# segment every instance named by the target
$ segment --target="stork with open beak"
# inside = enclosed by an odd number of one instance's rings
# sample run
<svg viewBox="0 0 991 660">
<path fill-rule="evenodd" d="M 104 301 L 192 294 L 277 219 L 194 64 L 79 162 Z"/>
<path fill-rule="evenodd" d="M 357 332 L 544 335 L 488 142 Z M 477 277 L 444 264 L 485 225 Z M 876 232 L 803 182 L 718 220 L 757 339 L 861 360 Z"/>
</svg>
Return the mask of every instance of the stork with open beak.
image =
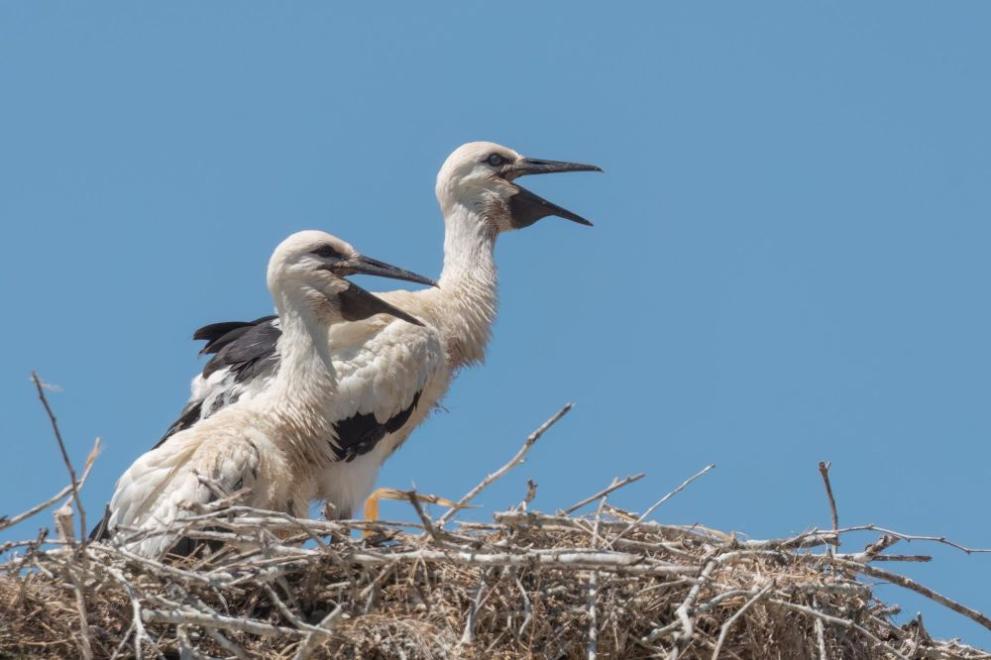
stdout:
<svg viewBox="0 0 991 660">
<path fill-rule="evenodd" d="M 120 479 L 98 537 L 116 536 L 133 550 L 153 558 L 176 546 L 175 534 L 156 534 L 128 543 L 127 533 L 169 527 L 185 505 L 207 503 L 219 497 L 244 490 L 243 504 L 303 516 L 318 493 L 321 474 L 339 459 L 341 447 L 335 445 L 328 412 L 341 395 L 327 335 L 339 324 L 387 317 L 409 328 L 408 337 L 421 337 L 424 343 L 435 341 L 434 332 L 417 318 L 344 279 L 348 274 L 368 274 L 432 285 L 431 279 L 363 256 L 345 242 L 322 231 L 304 231 L 291 235 L 276 248 L 269 262 L 266 280 L 279 314 L 281 332 L 277 344 L 281 363 L 265 391 L 254 397 L 244 398 L 172 437 L 136 460 Z"/>
<path fill-rule="evenodd" d="M 529 175 L 582 171 L 602 171 L 594 165 L 528 158 L 511 149 L 488 142 L 472 142 L 459 147 L 447 159 L 438 173 L 435 192 L 445 221 L 444 263 L 438 287 L 412 292 L 400 290 L 375 295 L 422 320 L 433 334 L 428 339 L 421 330 L 384 316 L 334 325 L 328 332 L 328 349 L 338 380 L 335 397 L 328 402 L 331 427 L 327 432 L 337 450 L 335 463 L 322 473 L 317 496 L 331 503 L 339 518 L 349 518 L 370 493 L 381 464 L 399 447 L 443 397 L 456 371 L 483 360 L 497 306 L 497 283 L 494 249 L 499 234 L 531 226 L 543 217 L 556 216 L 587 226 L 592 222 L 541 197 L 518 184 L 518 178 Z M 281 317 L 267 316 L 248 322 L 218 323 L 199 329 L 193 337 L 207 342 L 202 352 L 214 355 L 193 382 L 191 399 L 159 444 L 172 442 L 170 435 L 203 421 L 232 403 L 261 396 L 271 388 L 282 359 L 279 342 Z"/>
</svg>

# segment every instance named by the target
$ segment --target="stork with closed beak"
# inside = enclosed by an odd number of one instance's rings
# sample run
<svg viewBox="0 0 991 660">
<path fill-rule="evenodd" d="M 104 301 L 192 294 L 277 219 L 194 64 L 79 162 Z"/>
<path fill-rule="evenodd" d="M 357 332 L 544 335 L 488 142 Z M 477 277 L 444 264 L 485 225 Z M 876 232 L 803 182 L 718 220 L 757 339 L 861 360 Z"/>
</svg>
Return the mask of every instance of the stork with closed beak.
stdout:
<svg viewBox="0 0 991 660">
<path fill-rule="evenodd" d="M 375 322 L 387 316 L 409 329 L 405 336 L 424 351 L 442 353 L 433 330 L 414 317 L 343 278 L 358 272 L 433 285 L 430 279 L 360 255 L 347 243 L 322 231 L 304 231 L 291 235 L 276 248 L 268 264 L 267 283 L 279 315 L 281 332 L 277 344 L 281 364 L 264 392 L 229 405 L 214 415 L 177 434 L 137 459 L 119 480 L 99 537 L 117 534 L 126 539 L 125 529 L 143 532 L 172 524 L 184 505 L 209 502 L 219 496 L 244 490 L 243 503 L 305 517 L 310 501 L 318 496 L 322 473 L 338 460 L 343 448 L 335 443 L 332 412 L 341 395 L 329 340 L 331 330 L 344 322 Z M 177 537 L 163 533 L 127 543 L 142 555 L 155 557 L 176 545 Z"/>
<path fill-rule="evenodd" d="M 423 320 L 434 333 L 442 349 L 438 352 L 412 336 L 410 325 L 383 317 L 336 325 L 328 333 L 330 353 L 338 378 L 331 431 L 339 458 L 321 477 L 320 496 L 334 505 L 337 517 L 349 518 L 371 490 L 380 466 L 443 397 L 453 376 L 460 368 L 483 361 L 496 311 L 497 283 L 494 249 L 499 234 L 527 227 L 547 216 L 558 216 L 586 226 L 590 221 L 531 192 L 516 182 L 521 176 L 572 171 L 602 171 L 597 166 L 524 157 L 510 148 L 487 142 L 472 142 L 459 147 L 448 157 L 438 173 L 435 192 L 445 221 L 444 262 L 438 288 L 410 292 L 402 290 L 375 294 Z M 214 355 L 193 382 L 192 398 L 160 443 L 175 432 L 201 422 L 232 402 L 258 397 L 270 388 L 281 359 L 278 342 L 281 321 L 273 315 L 248 322 L 218 323 L 199 329 L 193 337 L 208 341 L 202 352 Z M 365 513 L 374 518 L 374 507 Z"/>
</svg>

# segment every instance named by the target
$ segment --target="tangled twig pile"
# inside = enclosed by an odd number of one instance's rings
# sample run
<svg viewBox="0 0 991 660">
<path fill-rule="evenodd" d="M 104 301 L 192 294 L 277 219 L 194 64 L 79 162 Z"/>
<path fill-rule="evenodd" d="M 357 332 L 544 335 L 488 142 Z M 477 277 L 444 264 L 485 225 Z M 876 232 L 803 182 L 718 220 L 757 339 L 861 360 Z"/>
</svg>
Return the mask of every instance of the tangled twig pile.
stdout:
<svg viewBox="0 0 991 660">
<path fill-rule="evenodd" d="M 885 561 L 928 561 L 926 556 L 889 554 L 890 547 L 907 540 L 949 541 L 909 536 L 871 526 L 811 531 L 786 539 L 744 540 L 715 530 L 648 522 L 648 513 L 706 472 L 707 468 L 639 515 L 609 505 L 608 496 L 640 475 L 620 481 L 553 516 L 528 510 L 529 499 L 486 522 L 451 522 L 456 508 L 433 520 L 421 504 L 431 498 L 407 492 L 418 523 L 304 520 L 221 501 L 192 512 L 171 532 L 224 544 L 212 555 L 179 563 L 140 558 L 121 546 L 63 541 L 46 550 L 44 537 L 0 547 L 0 552 L 11 552 L 0 575 L 0 657 L 131 657 L 578 658 L 760 658 L 991 658 L 990 654 L 957 642 L 932 640 L 918 618 L 903 626 L 892 622 L 893 609 L 877 599 L 865 577 L 895 583 L 932 599 L 991 629 L 987 617 L 875 564 Z M 835 547 L 846 533 L 875 530 L 880 538 L 861 552 L 840 554 Z M 461 505 L 520 461 L 542 432 L 568 410 L 564 410 L 533 434 L 514 458 L 461 500 Z M 584 507 L 595 507 L 589 516 L 574 515 Z"/>
</svg>

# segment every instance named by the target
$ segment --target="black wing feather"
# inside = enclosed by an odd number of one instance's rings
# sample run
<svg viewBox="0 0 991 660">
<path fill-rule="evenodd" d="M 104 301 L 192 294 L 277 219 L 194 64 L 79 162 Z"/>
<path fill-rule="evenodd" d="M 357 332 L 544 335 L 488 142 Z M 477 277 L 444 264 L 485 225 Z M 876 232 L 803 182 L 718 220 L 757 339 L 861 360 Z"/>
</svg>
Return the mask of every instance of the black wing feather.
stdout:
<svg viewBox="0 0 991 660">
<path fill-rule="evenodd" d="M 338 460 L 350 462 L 356 457 L 371 451 L 375 446 L 386 434 L 396 432 L 406 423 L 418 404 L 422 390 L 416 393 L 410 406 L 383 422 L 379 422 L 373 413 L 356 414 L 350 417 L 335 423 L 334 427 L 337 437 L 337 443 L 331 446 Z"/>
<path fill-rule="evenodd" d="M 277 316 L 269 315 L 247 322 L 223 322 L 210 324 L 197 329 L 193 336 L 194 340 L 203 340 L 207 342 L 199 354 L 214 354 L 203 368 L 202 377 L 206 378 L 215 372 L 228 367 L 233 374 L 235 382 L 245 382 L 278 362 L 277 345 L 281 332 L 277 324 Z M 187 403 L 176 420 L 170 426 L 153 448 L 159 447 L 172 435 L 190 427 L 203 417 L 203 400 L 195 400 Z M 206 412 L 208 416 L 229 403 L 234 402 L 234 397 L 218 398 L 212 409 Z"/>
<path fill-rule="evenodd" d="M 229 330 L 224 334 L 213 336 L 204 350 L 216 354 L 205 366 L 202 373 L 204 379 L 220 369 L 227 368 L 234 372 L 236 382 L 247 380 L 256 374 L 260 368 L 278 360 L 276 350 L 281 331 L 275 322 L 277 317 L 272 316 L 261 318 L 245 326 L 241 325 Z"/>
<path fill-rule="evenodd" d="M 274 321 L 278 318 L 274 315 L 268 315 L 249 322 L 222 322 L 210 324 L 197 329 L 193 336 L 193 340 L 203 340 L 208 343 L 201 349 L 200 354 L 213 354 L 218 352 L 223 348 L 236 340 L 254 326 Z"/>
</svg>

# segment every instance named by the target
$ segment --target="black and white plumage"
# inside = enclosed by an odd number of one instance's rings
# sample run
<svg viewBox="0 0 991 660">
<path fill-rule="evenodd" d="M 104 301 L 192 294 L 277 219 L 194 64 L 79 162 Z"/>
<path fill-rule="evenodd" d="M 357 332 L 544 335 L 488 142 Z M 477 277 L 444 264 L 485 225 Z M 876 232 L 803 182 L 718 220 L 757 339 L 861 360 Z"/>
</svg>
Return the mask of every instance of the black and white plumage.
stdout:
<svg viewBox="0 0 991 660">
<path fill-rule="evenodd" d="M 551 214 L 590 226 L 587 220 L 540 197 L 515 183 L 518 176 L 569 171 L 600 171 L 596 166 L 527 158 L 510 149 L 486 141 L 462 145 L 450 155 L 437 176 L 436 193 L 445 221 L 444 264 L 438 287 L 415 292 L 397 291 L 375 294 L 423 320 L 436 334 L 437 344 L 419 338 L 407 325 L 384 318 L 335 325 L 328 334 L 330 354 L 338 377 L 338 395 L 331 405 L 339 464 L 326 471 L 321 492 L 335 506 L 339 516 L 349 517 L 370 491 L 381 463 L 401 444 L 442 398 L 458 369 L 483 360 L 496 310 L 497 282 L 493 251 L 498 234 L 528 226 Z M 207 419 L 230 404 L 255 398 L 268 390 L 279 369 L 279 318 L 268 316 L 249 322 L 216 323 L 197 330 L 195 338 L 208 341 L 202 352 L 214 355 L 193 382 L 191 399 L 161 442 L 167 442 L 170 435 Z"/>
<path fill-rule="evenodd" d="M 334 405 L 344 397 L 329 349 L 328 335 L 338 324 L 365 322 L 369 328 L 388 326 L 381 321 L 386 317 L 410 329 L 406 337 L 441 354 L 436 332 L 409 314 L 342 278 L 360 272 L 430 284 L 432 280 L 359 255 L 351 246 L 321 231 L 305 231 L 293 235 L 278 245 L 268 265 L 268 286 L 278 309 L 281 327 L 276 347 L 281 360 L 264 393 L 227 405 L 210 417 L 177 432 L 137 459 L 119 480 L 98 537 L 116 536 L 133 550 L 147 556 L 157 556 L 175 545 L 177 537 L 169 533 L 128 541 L 131 530 L 142 532 L 170 526 L 185 505 L 211 502 L 220 493 L 233 493 L 247 487 L 243 501 L 252 506 L 305 516 L 310 500 L 327 497 L 321 486 L 323 476 L 349 448 L 334 435 Z M 218 355 L 236 346 L 218 337 L 212 344 Z M 241 353 L 245 366 L 251 362 L 248 342 Z M 256 326 L 240 326 L 242 339 Z"/>
</svg>

